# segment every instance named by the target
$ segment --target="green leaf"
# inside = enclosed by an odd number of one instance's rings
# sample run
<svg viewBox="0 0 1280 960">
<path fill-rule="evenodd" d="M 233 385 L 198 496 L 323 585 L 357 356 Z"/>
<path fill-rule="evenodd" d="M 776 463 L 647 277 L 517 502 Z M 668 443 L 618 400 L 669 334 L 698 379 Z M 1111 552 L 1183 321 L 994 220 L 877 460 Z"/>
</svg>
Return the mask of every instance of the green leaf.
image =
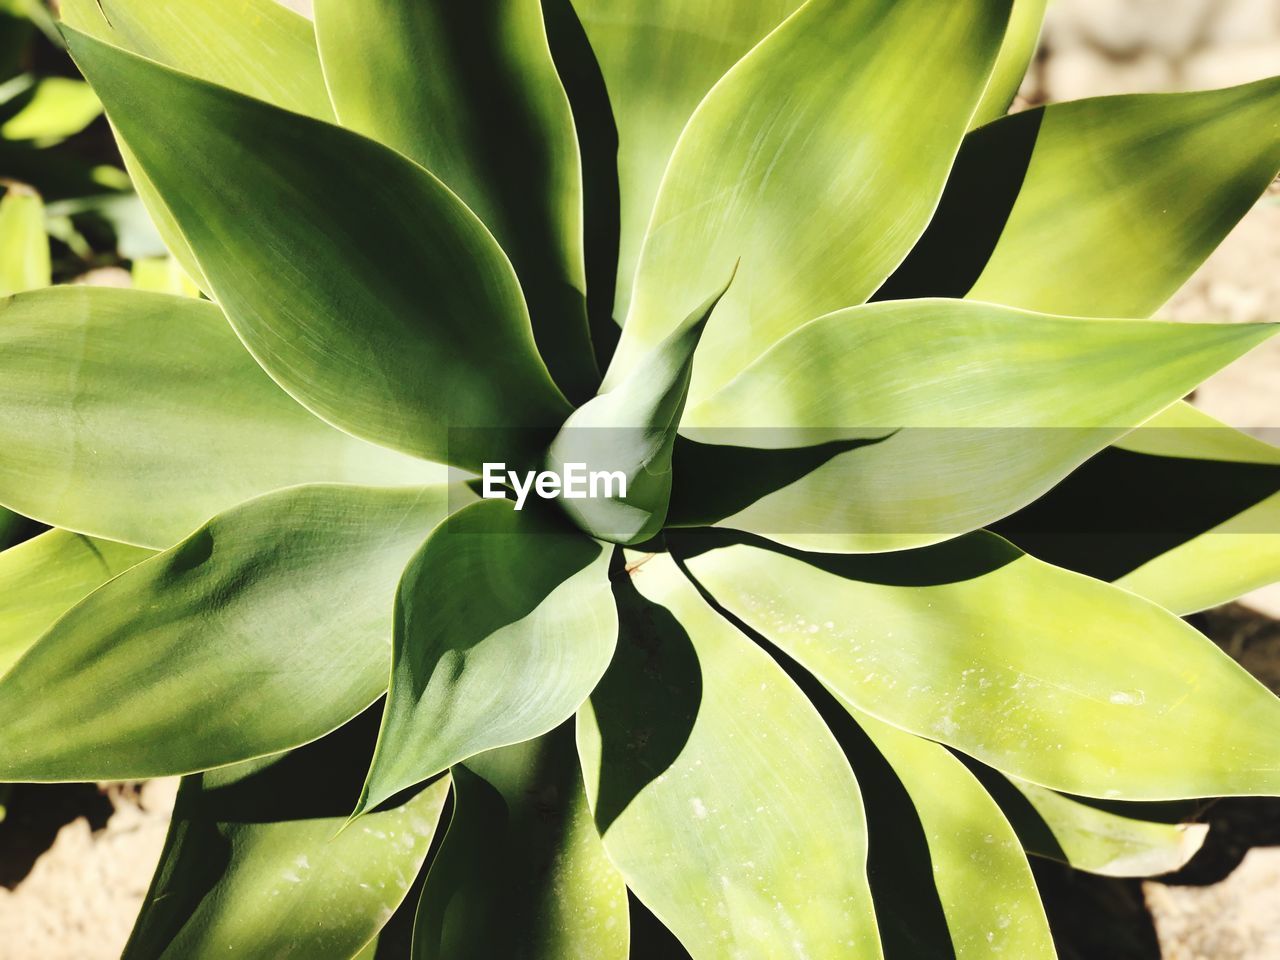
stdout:
<svg viewBox="0 0 1280 960">
<path fill-rule="evenodd" d="M 1235 430 L 1188 406 L 1180 404 L 1148 424 L 1151 429 L 1130 434 L 1119 446 L 1141 454 L 1152 452 L 1198 460 L 1212 456 L 1216 462 L 1235 465 L 1234 476 L 1242 469 L 1261 468 L 1271 480 L 1263 480 L 1262 490 L 1273 491 L 1226 521 L 1147 561 L 1118 579 L 1118 585 L 1151 599 L 1182 616 L 1233 600 L 1253 589 L 1280 581 L 1280 449 Z M 1174 488 L 1197 493 L 1203 499 L 1209 499 L 1209 491 L 1169 481 Z M 1145 437 L 1161 447 L 1143 447 Z M 1163 446 L 1173 441 L 1179 448 L 1171 452 Z"/>
<path fill-rule="evenodd" d="M 215 305 L 187 298 L 88 286 L 66 286 L 24 294 L 0 303 L 0 439 L 6 454 L 0 461 L 0 501 L 24 514 L 69 529 L 152 547 L 167 547 L 218 512 L 267 491 L 308 482 L 345 482 L 381 486 L 418 485 L 443 479 L 443 469 L 363 442 L 326 425 L 292 400 L 254 362 Z"/>
<path fill-rule="evenodd" d="M 601 471 L 620 474 L 626 479 L 625 496 L 593 497 L 577 500 L 561 497 L 560 506 L 585 530 L 598 537 L 623 544 L 641 543 L 657 535 L 665 522 L 672 489 L 672 453 L 678 426 L 685 407 L 695 349 L 708 320 L 728 288 L 727 283 L 663 341 L 619 385 L 586 403 L 571 415 L 547 451 L 548 468 L 565 477 L 569 463 L 584 466 L 588 475 Z"/>
<path fill-rule="evenodd" d="M 344 0 L 319 0 L 316 6 L 316 28 L 325 74 L 342 125 L 385 143 L 423 165 L 450 187 L 488 227 L 512 261 L 528 302 L 535 338 L 555 380 L 569 397 L 585 401 L 599 384 L 585 310 L 582 173 L 571 108 L 552 61 L 539 0 L 509 0 L 480 4 L 382 0 L 358 5 Z"/>
<path fill-rule="evenodd" d="M 620 637 L 613 665 L 578 716 L 578 743 L 589 797 L 608 852 L 632 890 L 696 958 L 792 956 L 878 958 L 881 954 L 865 871 L 867 838 L 858 788 L 845 757 L 813 707 L 774 661 L 714 612 L 666 555 L 638 561 L 616 586 L 620 612 Z"/>
<path fill-rule="evenodd" d="M 405 452 L 474 469 L 483 461 L 535 457 L 569 410 L 536 353 L 524 301 L 513 269 L 487 230 L 446 186 L 412 162 L 373 141 L 182 75 L 68 30 L 72 51 L 194 250 L 211 292 L 253 354 L 280 384 L 318 415 L 352 433 Z M 150 107 L 155 101 L 167 103 L 163 114 Z"/>
<path fill-rule="evenodd" d="M 1280 77 L 1243 86 L 1208 92 L 1099 98 L 1053 105 L 1002 119 L 968 135 L 934 220 L 916 248 L 875 299 L 948 296 L 1001 303 L 1049 313 L 1101 317 L 1143 317 L 1155 312 L 1195 271 L 1270 184 L 1280 167 L 1280 129 L 1273 120 L 1280 103 Z"/>
<path fill-rule="evenodd" d="M 1251 590 L 1280 580 L 1280 449 L 1231 428 L 1181 402 L 1170 407 L 1088 462 L 1037 502 L 993 526 L 994 530 L 1041 559 L 1102 579 L 1111 580 L 1182 615 L 1230 601 Z"/>
<path fill-rule="evenodd" d="M 294 111 L 330 121 L 333 117 L 312 26 L 306 19 L 274 0 L 183 0 L 180 10 L 148 0 L 62 0 L 59 13 L 64 24 L 82 33 L 187 74 Z"/>
<path fill-rule="evenodd" d="M 29 188 L 19 185 L 7 184 L 8 189 L 0 199 L 0 297 L 48 286 L 51 282 L 50 248 L 44 225 L 44 205 L 39 195 Z"/>
<path fill-rule="evenodd" d="M 0 125 L 0 136 L 12 140 L 54 141 L 63 139 L 82 130 L 102 113 L 102 106 L 87 84 L 81 81 L 58 77 L 50 77 L 41 80 L 33 87 L 31 99 L 19 111 Z"/>
<path fill-rule="evenodd" d="M 1078 795 L 1139 800 L 1268 794 L 1280 791 L 1280 701 L 1202 635 L 1166 611 L 1123 590 L 1040 562 L 992 534 L 978 533 L 934 547 L 875 557 L 788 555 L 742 544 L 712 549 L 687 561 L 695 577 L 726 608 L 802 664 L 834 692 L 867 714 L 921 736 L 940 741 L 1024 780 Z"/>
<path fill-rule="evenodd" d="M 16 781 L 136 779 L 202 770 L 293 748 L 338 727 L 376 700 L 386 689 L 395 583 L 414 550 L 465 491 L 442 487 L 412 491 L 311 485 L 270 494 L 220 516 L 188 539 L 112 580 L 64 616 L 0 681 L 0 779 Z"/>
<path fill-rule="evenodd" d="M 168 206 L 130 149 L 117 134 L 117 145 L 133 188 L 146 210 L 167 251 L 178 261 L 200 290 L 207 292 L 210 287 L 185 235 Z"/>
<path fill-rule="evenodd" d="M 1048 0 L 1014 0 L 1006 34 L 985 92 L 971 121 L 971 128 L 983 125 L 1003 115 L 1012 103 L 1025 77 L 1028 68 L 1035 54 L 1044 21 Z"/>
<path fill-rule="evenodd" d="M 1028 852 L 1069 864 L 1074 868 L 1099 875 L 1119 877 L 1143 877 L 1163 875 L 1180 869 L 1198 852 L 1208 835 L 1208 824 L 1151 820 L 1082 801 L 1012 777 L 993 793 L 1003 806 Z M 1001 776 L 991 771 L 992 778 Z"/>
<path fill-rule="evenodd" d="M 848 709 L 893 769 L 908 794 L 925 835 L 934 882 L 947 925 L 951 948 L 957 960 L 984 960 L 1000 953 L 1026 960 L 1057 958 L 1046 917 L 1027 859 L 1013 828 L 990 795 L 958 759 L 943 747 L 876 720 L 846 704 Z M 899 890 L 895 899 L 917 898 L 917 891 Z M 896 908 L 909 914 L 913 906 L 905 902 Z"/>
<path fill-rule="evenodd" d="M 383 729 L 359 808 L 363 811 L 402 790 L 480 752 L 541 736 L 574 714 L 606 669 L 616 641 L 616 614 L 607 585 L 610 550 L 550 518 L 515 510 L 509 500 L 488 500 L 461 510 L 435 530 L 406 568 L 397 596 L 392 674 Z"/>
<path fill-rule="evenodd" d="M 59 617 L 102 584 L 150 556 L 152 551 L 102 540 L 97 540 L 60 530 L 52 530 L 0 553 L 0 677 L 18 660 Z"/>
<path fill-rule="evenodd" d="M 603 77 L 616 130 L 617 171 L 620 190 L 620 245 L 614 313 L 619 323 L 628 311 L 631 286 L 645 233 L 667 164 L 683 128 L 704 96 L 737 61 L 801 5 L 803 0 L 758 0 L 728 4 L 718 0 L 681 0 L 677 2 L 646 0 L 573 0 L 571 6 L 580 18 Z M 548 9 L 568 6 L 568 0 L 543 0 Z"/>
<path fill-rule="evenodd" d="M 1034 501 L 1102 447 L 1194 388 L 1196 384 L 1280 330 L 1274 325 L 1191 324 L 1047 317 L 987 304 L 935 300 L 873 304 L 838 312 L 810 322 L 776 345 L 715 396 L 686 411 L 681 433 L 699 443 L 779 449 L 875 439 L 836 453 L 800 480 L 762 496 L 732 516 L 711 518 L 791 545 L 834 552 L 895 549 L 939 540 L 981 527 Z M 716 477 L 717 484 L 729 490 L 753 478 Z"/>
<path fill-rule="evenodd" d="M 627 891 L 621 877 L 607 858 L 587 804 L 571 726 L 531 741 L 478 755 L 453 769 L 456 806 L 446 838 L 431 867 L 414 930 L 415 960 L 581 960 L 626 960 L 628 953 Z"/>
<path fill-rule="evenodd" d="M 893 271 L 928 224 L 969 121 L 983 91 L 1007 23 L 1011 0 L 956 0 L 940 9 L 934 0 L 812 0 L 739 63 L 701 103 L 677 145 L 659 193 L 636 276 L 634 298 L 605 387 L 616 384 L 742 261 L 739 276 L 704 335 L 690 390 L 691 403 L 704 399 L 779 339 L 808 319 L 865 301 Z"/>
<path fill-rule="evenodd" d="M 340 830 L 376 729 L 376 713 L 371 713 L 316 743 L 296 751 L 187 777 L 182 783 L 162 857 L 123 960 L 195 960 L 231 956 L 253 960 L 348 960 L 376 935 L 408 891 L 427 856 L 450 785 L 446 776 L 366 818 L 358 827 Z"/>
</svg>

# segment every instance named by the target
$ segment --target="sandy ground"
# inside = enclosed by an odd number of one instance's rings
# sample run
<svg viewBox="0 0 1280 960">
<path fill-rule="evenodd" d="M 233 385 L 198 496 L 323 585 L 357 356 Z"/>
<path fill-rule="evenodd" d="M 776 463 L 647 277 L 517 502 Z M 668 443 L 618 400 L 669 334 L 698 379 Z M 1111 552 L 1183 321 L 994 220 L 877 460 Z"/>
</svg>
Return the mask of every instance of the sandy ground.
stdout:
<svg viewBox="0 0 1280 960">
<path fill-rule="evenodd" d="M 103 785 L 95 822 L 72 811 L 24 828 L 20 801 L 9 824 L 0 824 L 0 843 L 7 856 L 18 832 L 47 849 L 30 851 L 21 877 L 0 875 L 0 960 L 109 960 L 118 956 L 160 851 L 177 781 L 163 779 L 138 786 Z M 1222 86 L 1280 72 L 1280 0 L 1056 0 L 1051 11 L 1043 56 L 1025 92 L 1033 98 L 1067 99 L 1100 94 Z M 1133 890 L 1131 908 L 1140 912 L 1142 898 L 1150 910 L 1159 951 L 1168 960 L 1277 960 L 1280 956 L 1280 845 L 1246 849 L 1260 832 L 1280 844 L 1276 807 L 1256 807 L 1245 801 L 1226 809 L 1219 843 L 1234 850 L 1228 871 L 1214 882 L 1162 883 L 1105 887 L 1108 898 L 1121 901 Z M 1231 322 L 1280 319 L 1280 192 L 1275 192 L 1253 210 L 1201 271 L 1161 313 L 1169 318 Z M 1195 403 L 1240 428 L 1275 426 L 1280 406 L 1280 342 L 1242 360 L 1198 391 Z M 1253 612 L 1237 605 L 1218 615 L 1208 627 L 1227 649 L 1274 689 L 1280 690 L 1280 626 L 1258 615 L 1259 610 L 1280 618 L 1280 587 L 1247 598 Z M 1154 944 L 1124 952 L 1137 960 L 1156 956 Z M 308 0 L 287 0 L 292 6 L 306 8 Z M 1063 957 L 1077 955 L 1068 945 Z"/>
</svg>

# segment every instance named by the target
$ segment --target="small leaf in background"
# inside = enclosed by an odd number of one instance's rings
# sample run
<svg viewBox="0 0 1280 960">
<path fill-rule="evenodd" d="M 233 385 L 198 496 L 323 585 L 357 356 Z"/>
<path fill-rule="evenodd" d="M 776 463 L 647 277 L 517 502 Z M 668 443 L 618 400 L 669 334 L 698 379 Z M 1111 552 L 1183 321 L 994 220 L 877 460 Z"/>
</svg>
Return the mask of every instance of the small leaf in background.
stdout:
<svg viewBox="0 0 1280 960">
<path fill-rule="evenodd" d="M 318 415 L 358 436 L 407 453 L 472 469 L 486 460 L 534 459 L 569 409 L 536 352 L 523 296 L 511 264 L 483 225 L 438 179 L 391 149 L 346 131 L 194 79 L 69 30 L 72 51 L 193 249 L 211 293 L 255 357 L 282 386 Z M 147 106 L 159 99 L 169 105 L 162 115 Z"/>
<path fill-rule="evenodd" d="M 6 455 L 0 460 L 0 501 L 26 515 L 65 528 L 157 548 L 169 546 L 217 513 L 270 490 L 311 482 L 342 482 L 383 486 L 419 485 L 443 480 L 443 468 L 366 443 L 323 423 L 297 404 L 257 366 L 215 305 L 190 298 L 88 286 L 66 286 L 31 292 L 0 302 L 0 438 Z"/>
<path fill-rule="evenodd" d="M 338 486 L 297 487 L 254 500 L 217 518 L 179 545 L 135 566 L 94 593 L 54 625 L 0 681 L 0 780 L 121 780 L 193 772 L 290 749 L 327 733 L 362 711 L 385 692 L 391 649 L 393 596 L 400 573 L 425 536 L 463 494 L 441 487 L 419 490 L 378 490 Z"/>
<path fill-rule="evenodd" d="M 708 605 L 667 555 L 643 559 L 633 556 L 633 568 L 615 584 L 620 618 L 618 650 L 610 669 L 578 716 L 578 746 L 592 808 L 608 852 L 630 888 L 695 957 L 843 957 L 872 960 L 881 956 L 865 869 L 867 834 L 857 787 L 848 763 L 817 713 L 779 666 Z"/>
<path fill-rule="evenodd" d="M 384 726 L 359 809 L 365 810 L 398 792 L 480 752 L 541 736 L 573 715 L 603 674 L 614 648 L 618 621 L 609 591 L 610 551 L 557 519 L 516 511 L 508 500 L 487 500 L 462 509 L 434 531 L 406 569 L 396 597 L 394 656 Z"/>
<path fill-rule="evenodd" d="M 199 289 L 174 257 L 135 259 L 131 266 L 131 279 L 135 289 L 199 298 Z"/>
<path fill-rule="evenodd" d="M 1099 450 L 1191 390 L 1204 379 L 1280 330 L 1278 325 L 1187 324 L 1052 317 L 967 301 L 926 300 L 872 304 L 835 313 L 808 323 L 776 345 L 716 395 L 686 411 L 681 433 L 695 442 L 786 449 L 849 442 L 852 448 L 820 461 L 812 473 L 758 499 L 731 516 L 706 518 L 798 547 L 833 552 L 886 550 L 934 542 L 986 525 L 1034 501 Z M 719 478 L 725 489 L 756 482 L 748 476 Z"/>
<path fill-rule="evenodd" d="M 1007 24 L 1011 0 L 956 0 L 941 7 L 933 0 L 811 0 L 740 62 L 702 101 L 677 145 L 657 199 L 637 271 L 634 296 L 605 387 L 615 385 L 741 262 L 741 272 L 703 337 L 690 389 L 691 404 L 706 398 L 778 340 L 809 319 L 865 301 L 892 272 L 928 224 L 969 121 L 982 94 Z"/>
<path fill-rule="evenodd" d="M 11 140 L 32 140 L 44 145 L 57 142 L 82 130 L 102 113 L 102 105 L 86 82 L 58 77 L 40 79 L 32 88 L 30 99 L 20 110 L 0 124 L 0 137 Z"/>
<path fill-rule="evenodd" d="M 60 530 L 52 530 L 0 553 L 0 677 L 4 674 L 40 637 L 63 614 L 102 584 L 152 555 L 153 551 L 103 540 L 98 540 Z"/>
<path fill-rule="evenodd" d="M 414 960 L 626 960 L 628 953 L 627 891 L 622 879 L 607 857 L 586 802 L 571 723 L 535 740 L 480 754 L 453 768 L 455 807 L 445 840 L 430 869 L 414 931 Z"/>
<path fill-rule="evenodd" d="M 341 829 L 376 735 L 377 711 L 372 709 L 334 733 L 297 750 L 184 778 L 157 871 L 122 960 L 205 960 L 230 956 L 252 960 L 351 958 L 380 931 L 407 893 L 427 857 L 449 790 L 449 777 L 440 778 L 370 815 L 356 827 Z"/>
<path fill-rule="evenodd" d="M 22 184 L 0 181 L 0 186 L 6 189 L 0 200 L 0 297 L 48 286 L 51 282 L 50 248 L 45 226 L 45 211 L 40 195 Z"/>
<path fill-rule="evenodd" d="M 1203 635 L 1156 605 L 1115 587 L 1036 561 L 994 535 L 979 533 L 930 548 L 876 556 L 786 554 L 748 545 L 716 546 L 687 560 L 692 573 L 719 603 L 792 657 L 843 699 L 878 719 L 948 745 L 1022 779 L 1078 795 L 1140 801 L 1280 792 L 1280 701 Z"/>
</svg>

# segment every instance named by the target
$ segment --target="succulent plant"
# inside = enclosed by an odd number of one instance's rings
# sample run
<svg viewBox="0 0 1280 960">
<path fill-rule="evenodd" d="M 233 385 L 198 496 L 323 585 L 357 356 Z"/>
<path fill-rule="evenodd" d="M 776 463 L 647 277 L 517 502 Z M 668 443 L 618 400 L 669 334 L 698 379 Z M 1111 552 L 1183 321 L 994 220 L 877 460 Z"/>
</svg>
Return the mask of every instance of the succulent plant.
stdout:
<svg viewBox="0 0 1280 960">
<path fill-rule="evenodd" d="M 1035 42 L 1044 2 L 1000 0 L 488 0 L 317 0 L 314 24 L 266 0 L 63 0 L 66 39 L 116 129 L 124 157 L 170 248 L 208 298 L 65 287 L 19 294 L 0 304 L 0 502 L 55 529 L 0 555 L 0 779 L 19 782 L 184 776 L 167 844 L 125 957 L 667 958 L 1051 957 L 1055 951 L 1027 853 L 1112 875 L 1157 873 L 1185 862 L 1204 834 L 1159 801 L 1280 792 L 1280 702 L 1180 617 L 1280 576 L 1280 452 L 1181 403 L 1194 386 L 1273 334 L 1275 327 L 1149 320 L 1268 186 L 1280 165 L 1280 79 L 1200 94 L 1088 99 L 1004 116 Z M 618 480 L 596 496 L 565 497 L 575 469 Z M 536 492 L 517 505 L 489 474 Z"/>
</svg>

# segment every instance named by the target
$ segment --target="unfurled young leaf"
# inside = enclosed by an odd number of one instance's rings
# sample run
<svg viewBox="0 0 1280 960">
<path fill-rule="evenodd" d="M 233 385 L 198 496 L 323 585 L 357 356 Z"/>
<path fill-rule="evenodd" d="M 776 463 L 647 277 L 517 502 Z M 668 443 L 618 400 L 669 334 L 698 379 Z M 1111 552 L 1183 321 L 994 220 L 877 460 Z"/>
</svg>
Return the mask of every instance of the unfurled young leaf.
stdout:
<svg viewBox="0 0 1280 960">
<path fill-rule="evenodd" d="M 1027 854 L 1111 877 L 1176 870 L 1204 838 L 1185 807 L 1204 796 L 1280 794 L 1280 701 L 1177 616 L 1276 580 L 1280 459 L 1271 446 L 1203 417 L 1182 402 L 1200 383 L 1272 336 L 1278 327 L 1147 320 L 1207 257 L 1280 170 L 1276 79 L 1208 93 L 1092 99 L 1007 114 L 1037 43 L 1045 0 L 372 0 L 317 0 L 314 24 L 271 0 L 64 0 L 63 29 L 168 251 L 135 250 L 136 281 L 170 291 L 47 290 L 0 299 L 0 502 L 56 528 L 0 556 L 0 780 L 93 780 L 184 774 L 172 829 L 125 959 L 237 956 L 303 960 L 782 960 L 1050 959 L 1055 952 Z M 38 200 L 11 192 L 0 212 L 5 293 L 49 281 Z M 78 183 L 26 146 L 4 156 L 63 190 Z"/>
</svg>

